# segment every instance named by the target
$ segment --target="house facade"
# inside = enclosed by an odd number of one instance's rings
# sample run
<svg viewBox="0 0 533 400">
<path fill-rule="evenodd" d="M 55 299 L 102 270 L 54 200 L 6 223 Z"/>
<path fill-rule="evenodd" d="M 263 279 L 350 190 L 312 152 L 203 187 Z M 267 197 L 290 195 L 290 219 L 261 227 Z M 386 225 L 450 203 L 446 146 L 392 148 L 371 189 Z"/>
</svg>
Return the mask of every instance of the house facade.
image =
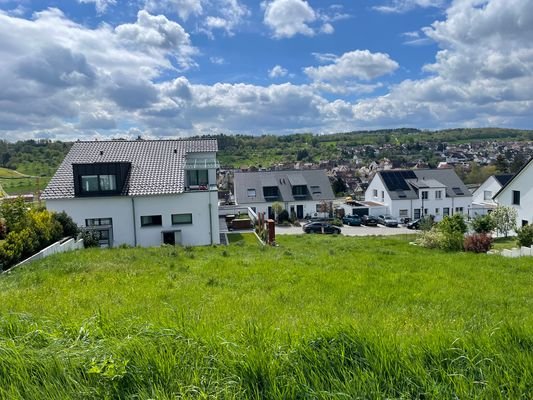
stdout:
<svg viewBox="0 0 533 400">
<path fill-rule="evenodd" d="M 94 232 L 103 248 L 125 244 L 133 246 L 158 246 L 162 244 L 205 245 L 220 243 L 218 217 L 216 175 L 217 163 L 216 159 L 217 145 L 216 140 L 142 140 L 128 141 L 111 141 L 75 142 L 42 195 L 48 209 L 57 212 L 65 211 L 81 227 Z"/>
<path fill-rule="evenodd" d="M 517 213 L 517 227 L 523 226 L 533 223 L 533 158 L 519 171 L 494 195 L 494 200 L 497 204 L 510 206 L 516 209 Z"/>
<path fill-rule="evenodd" d="M 335 198 L 330 182 L 325 170 L 294 170 L 290 171 L 239 172 L 234 173 L 234 194 L 236 204 L 240 207 L 249 207 L 257 213 L 263 213 L 269 218 L 274 218 L 273 203 L 280 202 L 289 213 L 299 219 L 312 216 L 321 211 L 322 204 L 332 202 Z"/>
<path fill-rule="evenodd" d="M 444 216 L 459 213 L 469 216 L 472 202 L 472 195 L 453 169 L 419 169 L 417 170 L 391 170 L 378 172 L 371 181 L 365 193 L 365 201 L 378 203 L 384 205 L 392 216 L 399 218 L 419 219 L 423 216 L 432 216 L 439 222 Z"/>
<path fill-rule="evenodd" d="M 473 192 L 472 207 L 472 211 L 474 215 L 484 215 L 496 208 L 497 204 L 493 199 L 494 195 L 502 189 L 513 176 L 513 174 L 503 174 L 501 175 L 493 175 L 488 178 Z"/>
</svg>

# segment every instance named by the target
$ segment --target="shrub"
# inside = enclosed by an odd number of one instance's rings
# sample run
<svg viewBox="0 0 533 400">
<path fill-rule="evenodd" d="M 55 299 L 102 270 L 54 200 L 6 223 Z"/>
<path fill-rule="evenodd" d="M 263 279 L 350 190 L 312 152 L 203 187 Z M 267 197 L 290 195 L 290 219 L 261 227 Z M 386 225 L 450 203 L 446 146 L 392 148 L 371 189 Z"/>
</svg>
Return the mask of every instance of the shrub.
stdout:
<svg viewBox="0 0 533 400">
<path fill-rule="evenodd" d="M 84 243 L 84 248 L 98 247 L 99 245 L 99 240 L 96 233 L 94 231 L 82 229 L 80 233 L 80 237 L 83 239 Z"/>
<path fill-rule="evenodd" d="M 420 226 L 420 230 L 425 231 L 430 231 L 435 224 L 433 216 L 425 216 L 421 218 L 419 228 Z"/>
<path fill-rule="evenodd" d="M 485 233 L 478 233 L 467 236 L 464 240 L 464 250 L 466 251 L 478 253 L 485 253 L 492 248 L 493 240 L 492 236 Z"/>
<path fill-rule="evenodd" d="M 331 221 L 331 225 L 338 226 L 340 227 L 344 225 L 343 224 L 341 220 L 337 218 L 335 218 Z"/>
<path fill-rule="evenodd" d="M 472 227 L 476 233 L 489 233 L 493 231 L 496 227 L 494 219 L 492 218 L 490 214 L 479 216 L 478 216 L 471 221 L 472 225 Z"/>
<path fill-rule="evenodd" d="M 458 233 L 463 234 L 467 232 L 467 227 L 466 223 L 462 214 L 457 213 L 452 216 L 445 216 L 442 221 L 438 223 L 437 227 L 440 231 L 445 233 L 450 234 Z"/>
<path fill-rule="evenodd" d="M 416 241 L 416 243 L 423 247 L 432 249 L 436 249 L 440 248 L 440 244 L 443 240 L 443 233 L 435 229 L 431 229 L 433 230 L 424 231 L 420 234 Z"/>
<path fill-rule="evenodd" d="M 530 247 L 533 246 L 533 225 L 527 225 L 517 229 L 517 245 L 520 246 Z"/>
<path fill-rule="evenodd" d="M 63 211 L 59 213 L 53 213 L 54 220 L 58 222 L 62 227 L 63 236 L 68 236 L 76 238 L 78 236 L 79 230 L 78 226 L 76 224 L 72 219 L 66 212 Z"/>
<path fill-rule="evenodd" d="M 289 214 L 287 210 L 283 209 L 278 215 L 278 223 L 281 224 L 287 221 L 289 221 Z"/>
</svg>

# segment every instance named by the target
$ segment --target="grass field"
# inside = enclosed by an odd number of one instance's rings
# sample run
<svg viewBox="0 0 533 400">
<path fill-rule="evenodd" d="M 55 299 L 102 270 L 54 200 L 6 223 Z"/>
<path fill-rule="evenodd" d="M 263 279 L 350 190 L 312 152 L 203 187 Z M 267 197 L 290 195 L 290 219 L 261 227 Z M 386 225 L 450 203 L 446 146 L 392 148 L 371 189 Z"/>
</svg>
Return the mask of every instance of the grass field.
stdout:
<svg viewBox="0 0 533 400">
<path fill-rule="evenodd" d="M 227 234 L 228 242 L 231 244 L 238 244 L 245 245 L 243 244 L 251 245 L 255 245 L 259 244 L 259 242 L 257 236 L 253 233 L 243 233 L 233 232 Z"/>
<path fill-rule="evenodd" d="M 0 184 L 7 194 L 12 195 L 27 194 L 34 193 L 38 190 L 44 190 L 50 179 L 50 177 L 29 177 L 17 171 L 6 168 L 0 168 Z"/>
<path fill-rule="evenodd" d="M 244 241 L 225 247 L 86 250 L 52 257 L 0 277 L 0 398 L 13 399 L 168 399 L 183 398 L 262 399 L 433 398 L 530 399 L 533 392 L 533 265 L 530 259 L 507 259 L 497 256 L 440 253 L 409 245 L 404 238 L 362 238 L 305 235 L 278 237 L 279 247 L 264 247 Z"/>
</svg>

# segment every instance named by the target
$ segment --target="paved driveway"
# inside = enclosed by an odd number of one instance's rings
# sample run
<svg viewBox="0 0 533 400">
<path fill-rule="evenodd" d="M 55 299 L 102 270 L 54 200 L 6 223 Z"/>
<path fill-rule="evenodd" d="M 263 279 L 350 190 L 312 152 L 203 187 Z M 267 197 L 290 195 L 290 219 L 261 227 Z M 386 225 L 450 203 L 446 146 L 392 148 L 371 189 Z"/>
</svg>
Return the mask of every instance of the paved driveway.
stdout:
<svg viewBox="0 0 533 400">
<path fill-rule="evenodd" d="M 418 231 L 411 230 L 404 227 L 390 228 L 379 225 L 376 227 L 371 227 L 363 226 L 355 227 L 344 225 L 341 229 L 342 234 L 346 236 L 361 236 L 384 235 L 412 234 Z M 276 234 L 304 234 L 304 233 L 301 227 L 292 227 L 276 226 Z"/>
</svg>

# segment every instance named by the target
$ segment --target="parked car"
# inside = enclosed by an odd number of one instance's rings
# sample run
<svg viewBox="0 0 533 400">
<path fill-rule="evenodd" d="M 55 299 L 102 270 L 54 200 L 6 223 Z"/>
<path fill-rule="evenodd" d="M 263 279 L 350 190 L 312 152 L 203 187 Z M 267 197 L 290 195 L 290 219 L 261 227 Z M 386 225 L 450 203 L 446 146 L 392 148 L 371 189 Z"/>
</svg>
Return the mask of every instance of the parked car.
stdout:
<svg viewBox="0 0 533 400">
<path fill-rule="evenodd" d="M 357 215 L 347 215 L 342 218 L 343 225 L 344 224 L 351 226 L 360 226 L 362 222 L 360 217 Z"/>
<path fill-rule="evenodd" d="M 420 228 L 420 224 L 421 220 L 420 219 L 416 219 L 412 221 L 411 221 L 406 224 L 406 227 L 409 229 L 417 230 Z"/>
<path fill-rule="evenodd" d="M 379 223 L 387 227 L 397 227 L 398 225 L 398 220 L 392 216 L 390 215 L 379 215 L 378 218 Z"/>
<path fill-rule="evenodd" d="M 316 233 L 335 234 L 339 234 L 341 233 L 341 229 L 328 223 L 324 222 L 311 222 L 309 223 L 304 225 L 302 228 L 305 233 Z"/>
<path fill-rule="evenodd" d="M 376 217 L 367 215 L 364 215 L 362 218 L 362 224 L 366 226 L 377 226 L 378 224 L 378 220 Z"/>
</svg>

